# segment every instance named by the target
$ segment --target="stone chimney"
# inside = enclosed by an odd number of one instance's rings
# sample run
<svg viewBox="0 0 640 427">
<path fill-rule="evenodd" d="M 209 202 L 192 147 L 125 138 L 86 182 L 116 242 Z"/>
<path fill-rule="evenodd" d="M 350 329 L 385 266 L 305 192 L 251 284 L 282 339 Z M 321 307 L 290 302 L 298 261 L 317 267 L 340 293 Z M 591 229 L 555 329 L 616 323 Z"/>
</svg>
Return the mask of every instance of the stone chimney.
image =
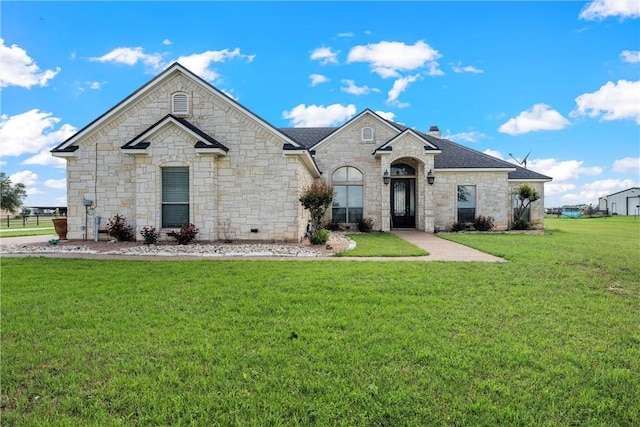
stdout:
<svg viewBox="0 0 640 427">
<path fill-rule="evenodd" d="M 441 138 L 442 137 L 442 133 L 439 129 L 437 125 L 432 125 L 429 130 L 427 134 L 431 136 L 433 136 L 437 138 Z"/>
</svg>

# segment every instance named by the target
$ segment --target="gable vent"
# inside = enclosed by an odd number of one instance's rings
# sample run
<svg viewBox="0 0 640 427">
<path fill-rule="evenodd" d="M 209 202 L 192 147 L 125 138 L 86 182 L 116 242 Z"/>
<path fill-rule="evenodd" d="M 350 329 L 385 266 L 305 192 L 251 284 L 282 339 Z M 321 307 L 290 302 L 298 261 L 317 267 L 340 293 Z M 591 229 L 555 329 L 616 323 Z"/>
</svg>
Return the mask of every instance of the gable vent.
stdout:
<svg viewBox="0 0 640 427">
<path fill-rule="evenodd" d="M 371 127 L 366 127 L 362 128 L 362 141 L 373 141 L 374 137 L 373 132 L 373 128 Z"/>
<path fill-rule="evenodd" d="M 186 93 L 179 92 L 172 95 L 172 114 L 187 115 L 189 113 L 188 98 Z"/>
</svg>

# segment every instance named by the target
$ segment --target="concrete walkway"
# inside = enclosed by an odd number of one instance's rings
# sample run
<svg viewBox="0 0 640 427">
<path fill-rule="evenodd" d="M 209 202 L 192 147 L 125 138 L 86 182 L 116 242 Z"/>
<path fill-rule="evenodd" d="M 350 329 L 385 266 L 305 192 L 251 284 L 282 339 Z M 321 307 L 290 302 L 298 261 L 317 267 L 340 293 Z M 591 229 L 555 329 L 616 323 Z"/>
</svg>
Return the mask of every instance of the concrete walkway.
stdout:
<svg viewBox="0 0 640 427">
<path fill-rule="evenodd" d="M 505 262 L 504 259 L 491 255 L 463 245 L 440 238 L 435 235 L 416 230 L 394 230 L 393 233 L 413 244 L 429 252 L 429 256 L 423 258 L 428 261 L 457 261 L 498 262 Z"/>
</svg>

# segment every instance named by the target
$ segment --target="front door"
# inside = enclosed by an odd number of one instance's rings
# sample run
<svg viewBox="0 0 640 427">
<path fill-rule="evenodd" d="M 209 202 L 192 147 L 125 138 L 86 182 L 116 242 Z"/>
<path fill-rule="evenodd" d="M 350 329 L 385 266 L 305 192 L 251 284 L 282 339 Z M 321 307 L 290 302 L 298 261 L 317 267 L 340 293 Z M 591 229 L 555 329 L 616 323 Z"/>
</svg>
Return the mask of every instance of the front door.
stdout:
<svg viewBox="0 0 640 427">
<path fill-rule="evenodd" d="M 395 178 L 391 180 L 391 208 L 392 228 L 415 228 L 415 178 Z"/>
</svg>

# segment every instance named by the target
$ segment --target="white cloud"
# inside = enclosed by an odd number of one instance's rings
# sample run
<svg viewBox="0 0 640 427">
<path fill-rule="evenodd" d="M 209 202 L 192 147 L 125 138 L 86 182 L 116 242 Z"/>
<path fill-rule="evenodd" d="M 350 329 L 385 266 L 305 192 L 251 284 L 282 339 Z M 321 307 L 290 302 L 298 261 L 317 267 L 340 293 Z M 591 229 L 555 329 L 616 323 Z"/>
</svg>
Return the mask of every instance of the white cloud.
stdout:
<svg viewBox="0 0 640 427">
<path fill-rule="evenodd" d="M 61 178 L 63 179 L 49 179 L 44 182 L 44 185 L 49 188 L 60 190 L 66 190 L 66 178 Z"/>
<path fill-rule="evenodd" d="M 510 119 L 498 128 L 499 132 L 511 135 L 517 135 L 535 131 L 548 130 L 557 130 L 565 128 L 571 123 L 557 111 L 549 108 L 547 104 L 535 104 L 531 109 L 522 112 L 516 117 Z"/>
<path fill-rule="evenodd" d="M 350 32 L 345 32 L 337 34 L 338 37 L 354 37 L 354 33 Z"/>
<path fill-rule="evenodd" d="M 483 138 L 488 138 L 488 136 L 480 132 L 473 131 L 471 132 L 463 132 L 455 134 L 451 134 L 444 136 L 444 138 L 453 141 L 458 142 L 462 141 L 467 142 L 476 142 Z"/>
<path fill-rule="evenodd" d="M 553 183 L 565 183 L 569 181 L 577 180 L 581 175 L 588 175 L 592 176 L 602 174 L 603 168 L 598 166 L 590 167 L 583 167 L 583 161 L 575 160 L 559 161 L 550 157 L 549 159 L 536 159 L 528 161 L 528 168 L 536 171 L 553 178 Z"/>
<path fill-rule="evenodd" d="M 4 45 L 4 39 L 0 38 L 0 68 L 2 71 L 0 74 L 0 87 L 17 86 L 29 89 L 33 86 L 44 86 L 62 70 L 58 67 L 54 70 L 49 70 L 41 71 L 32 58 L 27 55 L 26 51 L 15 44 L 9 47 Z"/>
<path fill-rule="evenodd" d="M 393 121 L 395 117 L 395 115 L 393 112 L 375 111 L 376 114 L 383 118 L 387 120 Z"/>
<path fill-rule="evenodd" d="M 225 95 L 234 100 L 237 101 L 240 99 L 236 97 L 237 96 L 234 96 L 232 92 L 234 90 L 230 90 L 220 89 Z"/>
<path fill-rule="evenodd" d="M 99 90 L 101 87 L 103 83 L 104 82 L 92 81 L 87 81 L 86 83 L 89 88 L 90 89 L 95 90 Z"/>
<path fill-rule="evenodd" d="M 636 173 L 640 172 L 640 157 L 634 157 L 636 158 L 629 157 L 625 157 L 625 158 L 614 161 L 612 169 L 613 172 L 624 173 L 631 171 Z"/>
<path fill-rule="evenodd" d="M 175 61 L 181 64 L 204 79 L 211 81 L 216 80 L 220 75 L 208 67 L 213 63 L 218 63 L 237 58 L 243 58 L 250 62 L 252 62 L 256 55 L 248 55 L 240 53 L 240 49 L 236 48 L 233 50 L 225 49 L 217 51 L 208 51 L 180 57 Z M 130 65 L 134 65 L 140 62 L 144 63 L 148 68 L 150 72 L 157 72 L 168 65 L 163 59 L 163 54 L 157 53 L 153 53 L 149 54 L 145 53 L 142 47 L 119 47 L 100 57 L 94 57 L 90 58 L 91 61 L 102 62 L 109 62 Z"/>
<path fill-rule="evenodd" d="M 207 51 L 202 53 L 179 57 L 177 61 L 191 71 L 208 81 L 213 81 L 220 77 L 218 73 L 208 68 L 213 63 L 220 63 L 236 58 L 245 59 L 249 62 L 252 62 L 256 55 L 249 55 L 241 54 L 239 48 L 237 48 L 232 51 L 226 49 L 218 51 Z"/>
<path fill-rule="evenodd" d="M 477 67 L 471 66 L 461 66 L 459 62 L 457 65 L 452 65 L 452 68 L 454 72 L 459 73 L 470 73 L 479 74 L 484 72 L 484 70 L 476 68 Z"/>
<path fill-rule="evenodd" d="M 623 62 L 627 62 L 632 63 L 640 62 L 640 51 L 635 51 L 625 50 L 621 52 L 620 56 L 623 61 Z"/>
<path fill-rule="evenodd" d="M 168 39 L 164 39 L 162 43 L 162 44 L 166 46 L 174 44 L 173 43 L 172 41 Z"/>
<path fill-rule="evenodd" d="M 640 3 L 636 0 L 594 0 L 582 9 L 579 15 L 579 19 L 592 20 L 602 20 L 611 16 L 620 16 L 622 19 L 627 18 L 635 18 L 640 17 Z"/>
<path fill-rule="evenodd" d="M 37 109 L 33 109 L 24 113 L 12 116 L 4 115 L 0 116 L 0 156 L 19 156 L 24 154 L 35 153 L 51 148 L 65 140 L 76 132 L 76 128 L 66 123 L 56 130 L 51 130 L 62 120 L 53 116 L 52 113 L 42 112 Z"/>
<path fill-rule="evenodd" d="M 496 150 L 488 149 L 487 149 L 483 151 L 483 153 L 499 159 L 504 160 L 502 153 Z"/>
<path fill-rule="evenodd" d="M 30 170 L 26 170 L 24 171 L 18 172 L 8 176 L 12 183 L 16 184 L 17 183 L 21 183 L 28 187 L 32 186 L 36 184 L 38 180 L 38 175 Z"/>
<path fill-rule="evenodd" d="M 579 192 L 575 193 L 570 193 L 564 194 L 561 198 L 564 202 L 572 204 L 587 203 L 591 203 L 596 204 L 599 198 L 628 188 L 639 184 L 630 179 L 619 180 L 613 179 L 604 179 L 585 184 L 581 188 Z"/>
<path fill-rule="evenodd" d="M 340 82 L 348 86 L 344 87 L 341 87 L 341 91 L 357 96 L 362 95 L 366 95 L 372 92 L 379 92 L 379 89 L 375 88 L 370 88 L 367 86 L 357 86 L 353 80 L 348 79 L 344 79 Z"/>
<path fill-rule="evenodd" d="M 39 152 L 35 155 L 28 158 L 21 162 L 22 165 L 32 165 L 49 166 L 53 166 L 59 168 L 66 168 L 66 161 L 61 158 L 53 157 L 50 152 L 51 147 L 45 147 Z"/>
<path fill-rule="evenodd" d="M 578 108 L 570 113 L 575 116 L 582 115 L 587 115 L 590 117 L 596 117 L 602 115 L 602 120 L 634 119 L 636 123 L 640 124 L 640 89 L 640 81 L 632 81 L 620 80 L 616 83 L 608 82 L 595 92 L 582 94 L 575 99 Z"/>
<path fill-rule="evenodd" d="M 576 185 L 571 183 L 561 183 L 549 182 L 545 184 L 545 189 L 544 187 L 545 194 L 545 198 L 549 196 L 554 196 L 564 194 L 568 192 L 573 191 L 576 187 Z"/>
<path fill-rule="evenodd" d="M 392 42 L 385 41 L 374 44 L 362 45 L 353 47 L 350 51 L 347 58 L 347 62 L 365 62 L 369 63 L 372 70 L 384 78 L 393 77 L 397 77 L 401 71 L 410 71 L 425 67 L 429 68 L 429 74 L 432 75 L 444 74 L 439 69 L 436 60 L 441 57 L 441 54 L 426 43 L 422 41 L 418 41 L 413 45 L 408 45 L 402 42 Z"/>
<path fill-rule="evenodd" d="M 397 100 L 400 94 L 407 88 L 410 83 L 414 82 L 420 78 L 419 74 L 409 76 L 397 79 L 394 82 L 392 89 L 390 89 L 388 93 L 388 97 L 386 102 L 389 104 L 394 104 L 401 108 L 409 105 L 398 101 Z"/>
<path fill-rule="evenodd" d="M 13 174 L 9 176 L 9 178 L 13 184 L 21 183 L 25 185 L 26 192 L 28 197 L 29 196 L 43 193 L 35 186 L 38 181 L 38 175 L 30 170 L 25 170 Z"/>
<path fill-rule="evenodd" d="M 317 48 L 312 52 L 310 58 L 313 60 L 319 60 L 323 66 L 329 63 L 337 63 L 337 56 L 341 51 L 332 52 L 331 48 L 325 47 Z"/>
<path fill-rule="evenodd" d="M 141 62 L 151 69 L 151 71 L 156 72 L 163 68 L 162 54 L 157 53 L 145 54 L 142 47 L 119 47 L 100 57 L 91 57 L 89 61 L 100 62 L 108 62 L 122 64 L 131 66 L 139 62 Z"/>
<path fill-rule="evenodd" d="M 323 75 L 317 74 L 311 74 L 309 77 L 311 81 L 311 86 L 314 87 L 322 83 L 328 82 L 329 78 Z"/>
<path fill-rule="evenodd" d="M 320 127 L 335 126 L 341 124 L 355 115 L 356 111 L 355 105 L 351 104 L 345 106 L 338 104 L 333 104 L 326 107 L 322 106 L 311 105 L 307 107 L 305 104 L 301 104 L 288 111 L 283 111 L 283 117 L 290 120 L 294 127 Z"/>
</svg>

